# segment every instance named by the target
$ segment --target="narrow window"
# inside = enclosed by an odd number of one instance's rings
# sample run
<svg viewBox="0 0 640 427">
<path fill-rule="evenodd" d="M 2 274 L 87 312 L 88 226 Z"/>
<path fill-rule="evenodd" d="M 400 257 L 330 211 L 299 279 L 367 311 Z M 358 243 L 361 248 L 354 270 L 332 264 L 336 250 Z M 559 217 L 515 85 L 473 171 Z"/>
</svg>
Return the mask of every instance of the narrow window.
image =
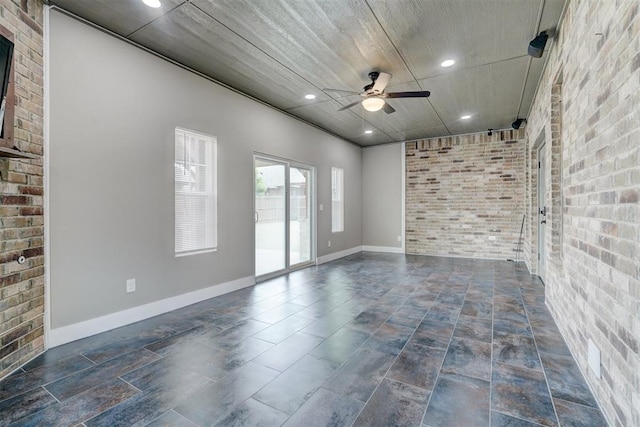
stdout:
<svg viewBox="0 0 640 427">
<path fill-rule="evenodd" d="M 175 256 L 182 256 L 213 251 L 217 250 L 217 224 L 216 147 L 217 141 L 215 137 L 176 127 L 175 134 L 175 160 L 174 164 L 175 176 Z"/>
<path fill-rule="evenodd" d="M 332 190 L 332 232 L 335 233 L 344 231 L 344 170 L 340 168 L 332 167 L 332 176 L 331 180 Z"/>
</svg>

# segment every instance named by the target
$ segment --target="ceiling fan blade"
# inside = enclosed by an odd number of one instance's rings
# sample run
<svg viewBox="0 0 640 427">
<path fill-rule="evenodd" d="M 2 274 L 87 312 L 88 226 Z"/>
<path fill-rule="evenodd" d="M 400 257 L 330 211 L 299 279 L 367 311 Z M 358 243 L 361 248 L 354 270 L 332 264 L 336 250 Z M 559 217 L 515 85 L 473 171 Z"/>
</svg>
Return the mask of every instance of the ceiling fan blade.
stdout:
<svg viewBox="0 0 640 427">
<path fill-rule="evenodd" d="M 378 76 L 375 81 L 374 85 L 372 89 L 373 91 L 378 93 L 382 93 L 388 84 L 392 75 L 388 73 L 380 72 Z"/>
<path fill-rule="evenodd" d="M 425 98 L 430 96 L 430 91 L 411 91 L 409 92 L 392 92 L 384 94 L 385 97 L 390 98 L 402 98 L 421 97 L 425 97 Z"/>
<path fill-rule="evenodd" d="M 361 103 L 361 101 L 357 101 L 352 103 L 342 107 L 343 108 L 338 109 L 338 111 L 343 111 L 352 107 L 356 105 Z"/>
<path fill-rule="evenodd" d="M 387 103 L 385 103 L 385 105 L 383 107 L 383 111 L 388 114 L 390 114 L 396 111 L 392 106 Z"/>
<path fill-rule="evenodd" d="M 360 93 L 358 92 L 346 90 L 338 89 L 327 88 L 323 88 L 322 91 L 325 92 L 335 92 L 344 93 L 350 95 L 359 95 Z"/>
</svg>

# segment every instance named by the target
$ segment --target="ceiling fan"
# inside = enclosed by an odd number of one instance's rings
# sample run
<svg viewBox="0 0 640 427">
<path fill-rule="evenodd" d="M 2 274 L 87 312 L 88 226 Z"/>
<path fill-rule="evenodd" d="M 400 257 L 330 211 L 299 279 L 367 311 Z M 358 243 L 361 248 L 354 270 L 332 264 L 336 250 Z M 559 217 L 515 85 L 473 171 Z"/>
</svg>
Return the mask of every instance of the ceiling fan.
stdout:
<svg viewBox="0 0 640 427">
<path fill-rule="evenodd" d="M 392 75 L 388 73 L 373 71 L 368 74 L 372 82 L 364 87 L 362 92 L 355 92 L 336 89 L 322 89 L 325 91 L 342 92 L 352 94 L 358 94 L 365 98 L 361 101 L 357 101 L 342 107 L 337 111 L 342 111 L 350 108 L 360 103 L 368 111 L 377 111 L 381 109 L 386 113 L 390 114 L 396 111 L 393 107 L 386 102 L 384 98 L 410 98 L 421 97 L 426 98 L 430 96 L 430 91 L 424 91 L 392 92 L 385 93 L 384 90 L 388 84 Z"/>
</svg>

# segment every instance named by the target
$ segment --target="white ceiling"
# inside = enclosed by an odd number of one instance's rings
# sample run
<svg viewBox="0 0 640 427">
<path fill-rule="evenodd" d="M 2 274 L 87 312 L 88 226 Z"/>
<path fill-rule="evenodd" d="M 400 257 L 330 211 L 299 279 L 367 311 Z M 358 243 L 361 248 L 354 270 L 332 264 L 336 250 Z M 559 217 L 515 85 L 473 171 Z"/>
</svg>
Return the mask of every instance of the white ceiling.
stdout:
<svg viewBox="0 0 640 427">
<path fill-rule="evenodd" d="M 555 29 L 566 0 L 163 0 L 160 9 L 149 8 L 139 0 L 50 0 L 49 3 L 95 24 L 342 138 L 363 146 L 432 137 L 508 128 L 515 119 L 527 116 L 546 58 L 527 57 L 527 45 L 540 31 Z M 366 75 L 374 70 L 393 74 L 386 92 L 430 90 L 430 98 L 388 99 L 396 113 L 367 112 L 359 105 L 344 112 L 337 109 L 357 100 L 360 96 L 324 91 L 327 87 L 359 92 L 370 81 Z M 457 64 L 447 69 L 439 66 L 444 59 L 455 59 Z M 312 93 L 318 97 L 307 101 L 303 95 Z M 472 115 L 468 120 L 459 119 L 464 114 Z M 366 129 L 374 130 L 372 134 L 363 134 Z"/>
</svg>

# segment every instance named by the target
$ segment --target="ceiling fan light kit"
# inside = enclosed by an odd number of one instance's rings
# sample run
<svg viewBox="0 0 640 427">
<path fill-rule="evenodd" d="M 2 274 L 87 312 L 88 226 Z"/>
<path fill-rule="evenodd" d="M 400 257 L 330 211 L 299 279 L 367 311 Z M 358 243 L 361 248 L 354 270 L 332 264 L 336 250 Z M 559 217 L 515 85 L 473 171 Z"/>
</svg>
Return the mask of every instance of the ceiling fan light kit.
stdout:
<svg viewBox="0 0 640 427">
<path fill-rule="evenodd" d="M 160 0 L 143 0 L 143 3 L 148 6 L 152 8 L 159 8 L 161 7 L 161 3 Z"/>
<path fill-rule="evenodd" d="M 376 97 L 368 97 L 370 98 L 366 98 L 362 101 L 362 105 L 365 110 L 372 112 L 378 111 L 382 109 L 384 107 L 385 103 L 384 99 Z"/>
<path fill-rule="evenodd" d="M 357 94 L 364 98 L 361 102 L 357 101 L 342 107 L 337 111 L 344 111 L 360 103 L 366 111 L 374 112 L 382 109 L 385 113 L 390 114 L 396 111 L 392 106 L 385 102 L 385 98 L 426 98 L 430 96 L 430 91 L 387 92 L 384 92 L 392 76 L 391 74 L 377 71 L 371 71 L 368 75 L 372 82 L 364 87 L 361 93 L 328 88 L 322 89 L 326 91 L 343 92 Z"/>
</svg>

